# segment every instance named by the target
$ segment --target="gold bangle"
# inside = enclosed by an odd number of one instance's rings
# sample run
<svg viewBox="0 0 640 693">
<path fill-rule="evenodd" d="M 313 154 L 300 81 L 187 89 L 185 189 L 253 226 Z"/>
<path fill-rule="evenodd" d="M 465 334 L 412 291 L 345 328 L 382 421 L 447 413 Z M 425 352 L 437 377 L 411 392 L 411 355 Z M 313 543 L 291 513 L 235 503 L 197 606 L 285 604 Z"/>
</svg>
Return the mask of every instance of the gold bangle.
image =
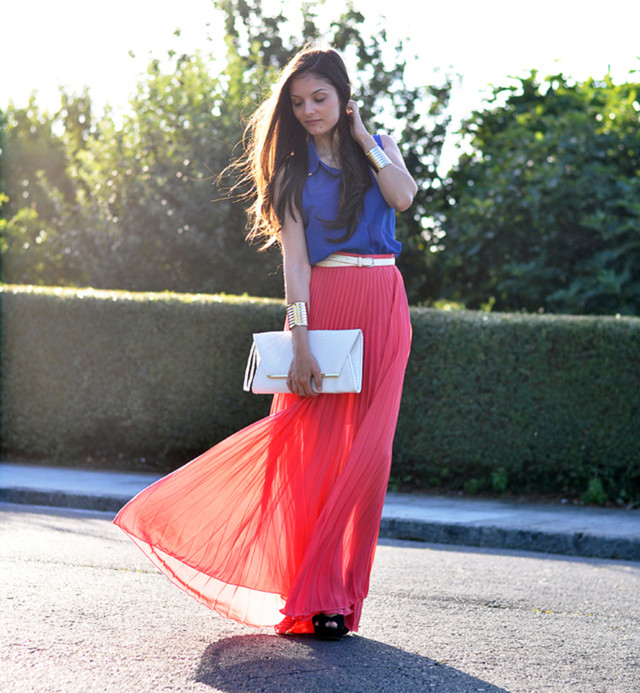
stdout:
<svg viewBox="0 0 640 693">
<path fill-rule="evenodd" d="M 392 163 L 388 156 L 385 153 L 380 146 L 376 146 L 366 152 L 366 155 L 372 168 L 378 173 L 385 167 Z"/>
<path fill-rule="evenodd" d="M 307 304 L 304 302 L 295 302 L 287 305 L 287 316 L 289 328 L 292 329 L 297 326 L 307 326 L 308 324 Z"/>
</svg>

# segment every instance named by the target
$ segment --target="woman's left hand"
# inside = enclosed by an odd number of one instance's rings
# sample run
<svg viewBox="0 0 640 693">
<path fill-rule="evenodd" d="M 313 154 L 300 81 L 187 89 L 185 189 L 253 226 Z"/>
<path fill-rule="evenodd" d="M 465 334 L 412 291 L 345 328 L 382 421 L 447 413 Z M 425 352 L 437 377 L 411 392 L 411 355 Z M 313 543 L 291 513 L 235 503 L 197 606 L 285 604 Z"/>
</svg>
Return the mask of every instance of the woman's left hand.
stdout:
<svg viewBox="0 0 640 693">
<path fill-rule="evenodd" d="M 417 191 L 417 186 L 407 169 L 398 146 L 388 135 L 381 136 L 382 146 L 392 165 L 386 166 L 376 174 L 377 181 L 383 196 L 389 206 L 398 211 L 403 211 L 410 206 Z M 378 145 L 376 139 L 369 134 L 362 120 L 358 105 L 354 100 L 349 100 L 347 106 L 347 116 L 350 122 L 352 136 L 361 147 L 365 153 Z"/>
<path fill-rule="evenodd" d="M 347 105 L 347 113 L 350 123 L 352 135 L 356 141 L 360 142 L 362 138 L 368 137 L 369 134 L 362 120 L 358 105 L 354 100 L 350 100 Z"/>
</svg>

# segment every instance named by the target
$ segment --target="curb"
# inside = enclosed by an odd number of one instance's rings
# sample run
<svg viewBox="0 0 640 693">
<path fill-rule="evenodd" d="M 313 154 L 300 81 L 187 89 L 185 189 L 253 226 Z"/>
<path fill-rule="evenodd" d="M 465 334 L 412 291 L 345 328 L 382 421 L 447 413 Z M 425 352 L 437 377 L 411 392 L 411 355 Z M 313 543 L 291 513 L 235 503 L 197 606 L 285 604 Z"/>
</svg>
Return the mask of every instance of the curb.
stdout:
<svg viewBox="0 0 640 693">
<path fill-rule="evenodd" d="M 545 532 L 489 526 L 476 526 L 419 521 L 382 517 L 380 533 L 381 537 L 430 543 L 537 552 L 589 558 L 613 559 L 631 561 L 640 561 L 640 540 L 596 536 L 580 533 Z"/>
<path fill-rule="evenodd" d="M 85 494 L 79 494 L 56 491 L 40 491 L 24 488 L 11 488 L 7 489 L 0 489 L 0 502 L 18 504 L 100 511 L 117 513 L 130 499 L 110 496 L 100 496 Z"/>
<path fill-rule="evenodd" d="M 590 558 L 612 559 L 630 561 L 640 561 L 640 539 L 630 539 L 618 537 L 602 537 L 580 532 L 549 532 L 485 525 L 438 522 L 390 517 L 383 514 L 379 535 L 383 538 L 416 541 L 427 543 L 525 551 Z M 105 496 L 54 491 L 43 491 L 18 487 L 0 489 L 0 502 L 7 503 L 99 511 L 116 513 L 129 501 L 130 497 Z"/>
</svg>

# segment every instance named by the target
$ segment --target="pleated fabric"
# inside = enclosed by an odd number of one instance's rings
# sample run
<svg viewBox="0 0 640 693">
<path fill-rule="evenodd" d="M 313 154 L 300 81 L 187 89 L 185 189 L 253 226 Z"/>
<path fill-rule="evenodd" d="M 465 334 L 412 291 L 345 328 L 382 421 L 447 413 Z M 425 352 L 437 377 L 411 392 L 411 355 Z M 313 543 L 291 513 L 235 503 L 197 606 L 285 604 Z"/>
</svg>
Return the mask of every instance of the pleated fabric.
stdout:
<svg viewBox="0 0 640 693">
<path fill-rule="evenodd" d="M 363 601 L 366 597 L 390 468 L 392 446 L 411 338 L 408 305 L 401 276 L 395 266 L 312 268 L 310 292 L 310 329 L 362 329 L 364 340 L 363 388 L 360 394 L 331 394 L 305 399 L 291 394 L 274 396 L 270 415 L 230 436 L 194 460 L 141 492 L 122 509 L 113 522 L 123 529 L 165 575 L 194 598 L 224 616 L 252 626 L 275 626 L 277 633 L 312 632 L 311 617 L 319 612 L 344 614 L 346 626 L 354 632 L 358 627 Z"/>
</svg>

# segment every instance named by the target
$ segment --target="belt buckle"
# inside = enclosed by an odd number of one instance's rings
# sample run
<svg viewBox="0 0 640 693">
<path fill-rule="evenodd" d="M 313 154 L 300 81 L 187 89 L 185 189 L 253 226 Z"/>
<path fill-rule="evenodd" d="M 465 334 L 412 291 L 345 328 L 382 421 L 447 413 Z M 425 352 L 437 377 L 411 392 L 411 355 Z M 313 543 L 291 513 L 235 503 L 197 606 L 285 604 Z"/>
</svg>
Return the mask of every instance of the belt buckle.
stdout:
<svg viewBox="0 0 640 693">
<path fill-rule="evenodd" d="M 358 256 L 358 267 L 374 268 L 374 262 L 373 258 L 369 257 Z"/>
</svg>

